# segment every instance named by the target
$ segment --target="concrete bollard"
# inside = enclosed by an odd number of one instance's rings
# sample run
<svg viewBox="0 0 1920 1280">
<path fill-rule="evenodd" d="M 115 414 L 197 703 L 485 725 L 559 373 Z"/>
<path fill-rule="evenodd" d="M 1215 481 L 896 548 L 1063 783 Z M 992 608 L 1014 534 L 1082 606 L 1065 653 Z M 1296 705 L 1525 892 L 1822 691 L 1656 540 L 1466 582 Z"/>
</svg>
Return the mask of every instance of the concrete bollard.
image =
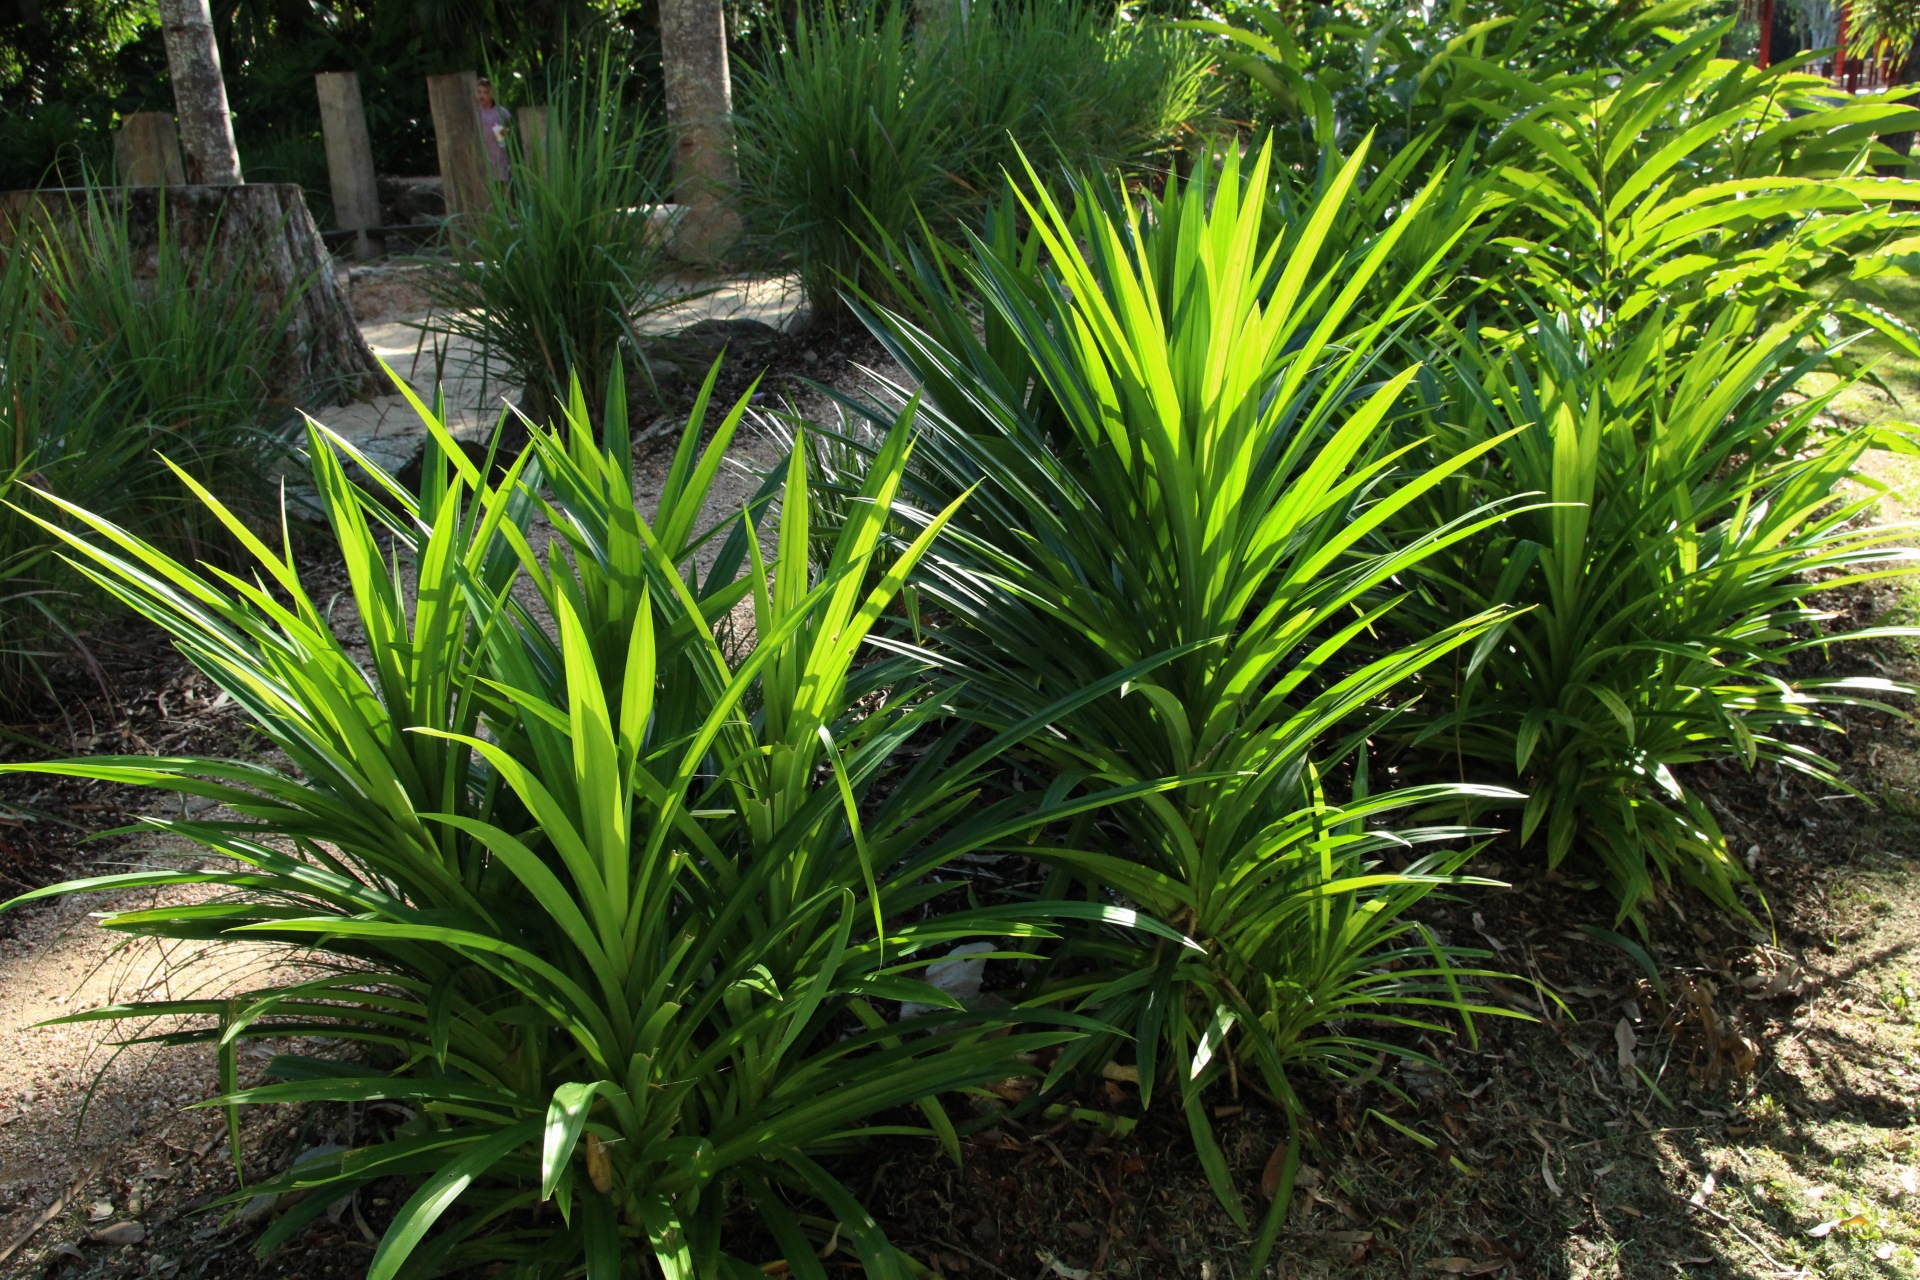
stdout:
<svg viewBox="0 0 1920 1280">
<path fill-rule="evenodd" d="M 461 239 L 461 222 L 486 208 L 490 201 L 488 166 L 481 135 L 476 97 L 477 76 L 472 70 L 444 75 L 428 76 L 427 80 L 450 236 L 457 244 Z"/>
<path fill-rule="evenodd" d="M 185 172 L 173 115 L 163 112 L 134 113 L 125 117 L 114 139 L 115 166 L 121 184 L 127 186 L 177 186 L 185 184 Z"/>
<path fill-rule="evenodd" d="M 550 108 L 546 106 L 524 106 L 517 109 L 516 119 L 522 156 L 526 165 L 541 175 L 546 175 L 548 158 L 553 140 Z"/>
<path fill-rule="evenodd" d="M 376 178 L 361 94 L 356 72 L 318 73 L 316 81 L 336 227 L 357 232 L 351 256 L 362 261 L 373 257 L 383 248 L 370 233 L 382 224 Z"/>
</svg>

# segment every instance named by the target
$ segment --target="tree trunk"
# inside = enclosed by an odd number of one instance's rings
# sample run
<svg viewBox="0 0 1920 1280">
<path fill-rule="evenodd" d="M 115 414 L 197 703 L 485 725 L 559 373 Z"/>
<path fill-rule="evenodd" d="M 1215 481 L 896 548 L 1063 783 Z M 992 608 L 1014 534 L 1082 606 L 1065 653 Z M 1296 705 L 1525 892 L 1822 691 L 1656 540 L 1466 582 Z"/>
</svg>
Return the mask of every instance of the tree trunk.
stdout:
<svg viewBox="0 0 1920 1280">
<path fill-rule="evenodd" d="M 712 263 L 722 259 L 742 230 L 735 202 L 739 182 L 731 110 L 731 91 L 724 16 L 719 0 L 660 0 L 661 47 L 668 121 L 675 138 L 673 161 L 676 201 L 684 210 L 673 243 L 677 253 L 696 262 Z"/>
<path fill-rule="evenodd" d="M 961 28 L 965 30 L 970 18 L 970 0 L 917 0 L 914 9 L 915 17 L 914 34 L 916 39 L 937 39 L 942 36 L 949 22 L 956 19 Z"/>
<path fill-rule="evenodd" d="M 208 0 L 160 0 L 160 9 L 188 183 L 215 186 L 236 185 L 243 182 Z"/>
<path fill-rule="evenodd" d="M 354 402 L 392 389 L 360 333 L 346 295 L 297 184 L 250 184 L 242 186 L 197 186 L 119 189 L 93 195 L 125 202 L 135 272 L 150 271 L 161 227 L 189 258 L 212 249 L 213 258 L 230 269 L 250 270 L 262 300 L 272 309 L 289 308 L 285 338 L 267 370 L 275 392 L 308 408 Z M 29 217 L 46 217 L 55 225 L 86 213 L 89 191 L 56 188 L 0 195 L 0 245 L 11 239 L 14 227 Z"/>
</svg>

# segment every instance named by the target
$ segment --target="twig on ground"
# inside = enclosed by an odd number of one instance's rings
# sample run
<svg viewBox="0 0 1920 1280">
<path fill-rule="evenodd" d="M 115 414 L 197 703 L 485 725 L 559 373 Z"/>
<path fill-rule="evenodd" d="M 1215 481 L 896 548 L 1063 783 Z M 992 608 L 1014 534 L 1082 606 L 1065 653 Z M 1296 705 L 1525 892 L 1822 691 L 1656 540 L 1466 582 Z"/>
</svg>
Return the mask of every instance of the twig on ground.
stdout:
<svg viewBox="0 0 1920 1280">
<path fill-rule="evenodd" d="M 1677 1190 L 1672 1190 L 1672 1194 L 1681 1199 L 1688 1209 L 1707 1215 L 1728 1228 L 1759 1253 L 1763 1260 L 1779 1274 L 1804 1275 L 1806 1269 L 1790 1267 L 1776 1259 L 1768 1250 L 1736 1224 L 1731 1217 L 1681 1196 Z"/>
<path fill-rule="evenodd" d="M 85 1171 L 6 1247 L 0 1250 L 0 1264 L 4 1262 L 20 1249 L 36 1234 L 59 1216 L 69 1201 L 79 1194 L 105 1167 L 112 1153 L 108 1150 L 102 1150 Z"/>
</svg>

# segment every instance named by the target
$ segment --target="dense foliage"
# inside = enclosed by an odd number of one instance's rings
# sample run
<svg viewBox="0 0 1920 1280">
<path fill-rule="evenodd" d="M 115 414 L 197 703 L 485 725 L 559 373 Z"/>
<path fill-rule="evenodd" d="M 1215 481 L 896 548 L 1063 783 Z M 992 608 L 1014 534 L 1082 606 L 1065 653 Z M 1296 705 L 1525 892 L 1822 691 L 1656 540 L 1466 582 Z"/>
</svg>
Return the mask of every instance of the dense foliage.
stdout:
<svg viewBox="0 0 1920 1280">
<path fill-rule="evenodd" d="M 1017 192 L 1025 238 L 1010 229 L 956 257 L 960 280 L 922 259 L 912 316 L 873 316 L 874 328 L 917 388 L 924 498 L 972 489 L 924 589 L 952 618 L 942 632 L 966 657 L 980 719 L 1012 723 L 1075 691 L 1125 681 L 1116 691 L 1054 721 L 1058 733 L 1033 744 L 1060 784 L 1080 776 L 1122 783 L 1187 777 L 1187 786 L 1115 811 L 1123 838 L 1107 853 L 1042 852 L 1101 901 L 1114 894 L 1182 927 L 1202 953 L 1100 937 L 1066 947 L 1042 999 L 1071 998 L 1128 1032 L 1146 1098 L 1169 1066 L 1216 1191 L 1240 1213 L 1200 1097 L 1232 1055 L 1298 1120 L 1292 1077 L 1306 1067 L 1338 1075 L 1360 1068 L 1384 1047 L 1368 1024 L 1423 1025 L 1415 1009 L 1458 1002 L 1450 954 L 1404 915 L 1464 862 L 1474 829 L 1370 830 L 1388 814 L 1463 794 L 1446 784 L 1369 796 L 1366 737 L 1388 717 L 1391 689 L 1481 634 L 1495 615 L 1437 628 L 1396 652 L 1355 661 L 1354 642 L 1394 611 L 1393 579 L 1498 517 L 1494 506 L 1384 544 L 1377 531 L 1499 442 L 1489 440 L 1400 475 L 1382 425 L 1414 371 L 1382 377 L 1381 352 L 1441 261 L 1400 279 L 1398 296 L 1376 311 L 1361 306 L 1375 275 L 1425 217 L 1435 183 L 1369 235 L 1322 258 L 1335 215 L 1349 204 L 1359 158 L 1289 217 L 1265 202 L 1271 154 L 1263 150 L 1247 171 L 1229 154 L 1216 181 L 1206 166 L 1138 205 L 1098 181 L 1081 184 L 1070 216 L 1038 189 Z M 1098 1065 L 1119 1046 L 1096 1036 L 1068 1051 L 1060 1069 Z M 1376 865 L 1385 848 L 1443 844 L 1396 875 Z M 884 429 L 905 414 L 905 386 L 868 414 Z M 1334 771 L 1352 780 L 1351 804 L 1329 799 L 1321 778 Z M 985 333 L 976 333 L 967 296 L 983 300 Z"/>
<path fill-rule="evenodd" d="M 271 548 L 199 490 L 251 552 L 256 579 L 199 573 L 104 519 L 58 503 L 95 541 L 55 528 L 101 583 L 160 626 L 252 715 L 287 763 L 134 757 L 76 763 L 69 771 L 195 793 L 233 805 L 245 820 L 163 822 L 239 868 L 127 873 L 90 882 L 93 888 L 213 883 L 231 892 L 185 916 L 170 908 L 119 913 L 110 926 L 140 934 L 282 941 L 328 972 L 216 1001 L 160 1001 L 102 1011 L 110 1018 L 222 1012 L 199 1038 L 222 1048 L 303 1025 L 365 1047 L 364 1061 L 281 1059 L 282 1082 L 234 1094 L 233 1102 L 406 1100 L 422 1117 L 381 1143 L 292 1171 L 276 1187 L 348 1189 L 402 1172 L 427 1174 L 371 1262 L 375 1279 L 509 1257 L 556 1275 L 583 1258 L 591 1276 L 619 1276 L 639 1244 L 671 1278 L 749 1274 L 720 1225 L 733 1195 L 745 1196 L 800 1274 L 821 1275 L 786 1196 L 817 1197 L 875 1276 L 910 1273 L 815 1156 L 848 1146 L 867 1116 L 921 1098 L 934 1133 L 953 1134 L 934 1096 L 1024 1071 L 1018 1056 L 1061 1039 L 1067 1017 L 980 1018 L 914 975 L 940 947 L 969 937 L 1039 935 L 1048 917 L 1133 918 L 1096 904 L 973 908 L 937 875 L 957 857 L 1127 794 L 979 800 L 992 761 L 1047 719 L 1047 712 L 973 746 L 943 730 L 915 763 L 896 754 L 940 713 L 925 697 L 926 657 L 907 652 L 878 667 L 861 661 L 868 637 L 943 524 L 894 552 L 883 537 L 911 444 L 902 432 L 874 463 L 858 503 L 814 564 L 803 454 L 786 473 L 769 574 L 749 514 L 704 531 L 697 520 L 746 402 L 735 405 L 702 451 L 703 395 L 651 520 L 636 506 L 621 414 L 609 417 L 603 449 L 576 396 L 567 434 L 542 430 L 500 485 L 491 487 L 429 415 L 456 469 L 417 499 L 315 427 L 314 472 L 376 662 L 363 667 L 303 587 L 289 547 Z M 736 606 L 750 611 L 757 639 L 749 655 L 730 657 L 713 630 Z M 564 1226 L 524 1227 L 515 1211 L 556 1198 Z M 418 578 L 402 582 L 375 534 L 383 521 Z M 874 1006 L 902 1000 L 931 1011 L 895 1025 Z M 268 1246 L 315 1216 L 302 1208 L 275 1224 Z M 377 498 L 347 481 L 348 457 L 374 477 Z M 727 541 L 702 575 L 694 552 L 715 534 Z M 528 542 L 536 510 L 552 521 L 552 546 Z M 456 1199 L 463 1210 L 450 1230 L 427 1234 Z"/>
<path fill-rule="evenodd" d="M 741 128 L 749 180 L 791 216 L 761 223 L 824 310 L 845 298 L 902 369 L 828 429 L 791 421 L 792 449 L 747 503 L 719 510 L 714 481 L 750 399 L 710 423 L 711 374 L 650 511 L 635 497 L 619 336 L 653 250 L 604 214 L 646 194 L 624 95 L 605 74 L 554 135 L 568 154 L 524 171 L 476 234 L 497 237 L 462 287 L 538 339 L 495 335 L 554 401 L 504 474 L 470 460 L 422 405 L 434 442 L 416 495 L 316 428 L 311 463 L 367 647 L 343 641 L 292 559 L 189 476 L 200 520 L 247 547 L 246 573 L 200 568 L 47 467 L 30 532 L 157 626 L 251 715 L 278 755 L 244 760 L 113 758 L 24 766 L 205 796 L 233 818 L 146 818 L 220 856 L 198 871 L 138 871 L 44 891 L 216 884 L 216 898 L 111 915 L 134 934 L 279 945 L 305 962 L 227 1000 L 91 1009 L 74 1019 L 185 1017 L 171 1037 L 218 1047 L 230 1105 L 401 1099 L 407 1123 L 250 1190 L 311 1190 L 262 1241 L 287 1239 L 344 1190 L 399 1177 L 410 1187 L 372 1262 L 375 1277 L 510 1268 L 529 1276 L 827 1276 L 821 1250 L 847 1246 L 871 1277 L 916 1275 L 832 1170 L 874 1134 L 922 1134 L 959 1155 L 953 1093 L 1021 1074 L 1042 1078 L 1033 1106 L 1102 1068 L 1137 1075 L 1144 1104 L 1176 1099 L 1217 1194 L 1263 1252 L 1273 1242 L 1308 1128 L 1303 1076 L 1349 1074 L 1475 1022 L 1485 956 L 1433 936 L 1420 913 L 1431 894 L 1474 892 L 1473 856 L 1495 840 L 1583 878 L 1638 924 L 1694 888 L 1734 912 L 1760 907 L 1722 836 L 1702 766 L 1785 766 L 1838 782 L 1821 744 L 1836 704 L 1904 702 L 1914 689 L 1842 673 L 1855 642 L 1900 629 L 1832 635 L 1814 591 L 1913 570 L 1904 530 L 1875 525 L 1871 450 L 1920 448 L 1910 427 L 1838 422 L 1833 398 L 1867 377 L 1847 344 L 1866 329 L 1920 356 L 1920 339 L 1873 292 L 1912 263 L 1911 186 L 1874 170 L 1920 113 L 1888 97 L 1836 101 L 1793 66 L 1762 71 L 1719 55 L 1732 29 L 1697 1 L 1493 15 L 1462 2 L 1348 31 L 1329 7 L 1242 13 L 1236 64 L 1279 125 L 1251 148 L 1229 138 L 1162 180 L 1149 167 L 1206 99 L 1196 39 L 1033 6 L 984 7 L 938 48 L 896 11 L 769 18 Z M 1215 1138 L 1208 1093 L 1224 1077 L 1274 1104 L 1294 1134 L 1260 1230 Z M 238 1088 L 235 1046 L 309 1030 L 346 1043 L 346 1054 L 278 1058 L 261 1085 Z M 955 1000 L 924 971 L 963 941 L 989 946 L 996 1002 Z M 40 367 L 50 329 L 8 329 L 8 376 Z M 38 297 L 18 250 L 0 287 Z M 1032 869 L 1016 893 L 983 863 Z"/>
<path fill-rule="evenodd" d="M 1786 68 L 1765 71 L 1715 58 L 1719 26 L 1599 69 L 1506 78 L 1507 93 L 1530 109 L 1503 117 L 1476 158 L 1499 225 L 1476 254 L 1484 272 L 1407 435 L 1424 437 L 1436 458 L 1522 427 L 1450 502 L 1424 507 L 1402 528 L 1411 533 L 1490 499 L 1534 492 L 1569 506 L 1515 520 L 1462 548 L 1431 587 L 1449 606 L 1422 616 L 1431 626 L 1504 605 L 1528 610 L 1477 655 L 1436 702 L 1421 741 L 1529 793 L 1521 842 L 1541 834 L 1552 866 L 1580 846 L 1597 856 L 1624 912 L 1653 896 L 1656 877 L 1685 876 L 1731 906 L 1739 873 L 1709 812 L 1676 771 L 1695 761 L 1778 759 L 1832 778 L 1825 761 L 1777 727 L 1814 725 L 1822 699 L 1858 697 L 1884 681 L 1817 683 L 1791 678 L 1791 655 L 1808 645 L 1823 616 L 1798 601 L 1810 577 L 1841 584 L 1906 534 L 1849 527 L 1875 500 L 1857 467 L 1868 447 L 1912 447 L 1897 427 L 1879 433 L 1836 426 L 1806 382 L 1818 368 L 1858 373 L 1833 334 L 1847 321 L 1919 351 L 1912 325 L 1868 300 L 1873 283 L 1905 262 L 1905 217 L 1889 206 L 1908 186 L 1871 175 L 1876 132 L 1911 126 L 1914 109 L 1888 102 L 1823 100 L 1824 82 Z"/>
</svg>

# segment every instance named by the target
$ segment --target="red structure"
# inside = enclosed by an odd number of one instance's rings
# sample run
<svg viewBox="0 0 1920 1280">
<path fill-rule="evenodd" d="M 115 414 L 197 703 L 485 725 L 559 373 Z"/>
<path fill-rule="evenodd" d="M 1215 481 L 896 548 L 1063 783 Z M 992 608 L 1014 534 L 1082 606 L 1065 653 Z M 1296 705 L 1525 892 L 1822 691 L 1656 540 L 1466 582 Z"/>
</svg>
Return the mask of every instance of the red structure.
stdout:
<svg viewBox="0 0 1920 1280">
<path fill-rule="evenodd" d="M 1849 4 L 1843 1 L 1838 7 L 1835 46 L 1828 77 L 1835 85 L 1851 92 L 1886 88 L 1893 78 L 1890 73 L 1897 68 L 1880 57 L 1849 57 Z M 1770 65 L 1772 56 L 1772 31 L 1779 0 L 1743 0 L 1743 14 L 1756 22 L 1758 29 L 1756 64 L 1763 68 Z"/>
<path fill-rule="evenodd" d="M 1843 2 L 1838 5 L 1836 36 L 1836 46 L 1833 58 L 1831 78 L 1835 84 L 1850 91 L 1858 87 L 1859 72 L 1857 68 L 1849 72 L 1847 56 L 1849 6 Z"/>
</svg>

